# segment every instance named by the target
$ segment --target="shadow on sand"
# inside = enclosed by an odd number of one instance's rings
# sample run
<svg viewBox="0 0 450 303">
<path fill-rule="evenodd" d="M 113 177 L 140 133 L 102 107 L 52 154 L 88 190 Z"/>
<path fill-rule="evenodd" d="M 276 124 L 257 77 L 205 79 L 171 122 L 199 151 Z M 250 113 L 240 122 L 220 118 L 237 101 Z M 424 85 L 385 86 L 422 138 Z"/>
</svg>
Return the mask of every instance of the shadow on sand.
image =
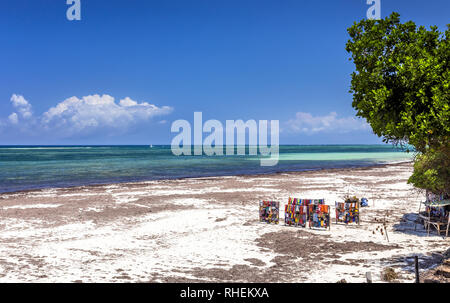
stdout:
<svg viewBox="0 0 450 303">
<path fill-rule="evenodd" d="M 415 271 L 414 257 L 418 255 L 419 263 L 419 267 L 420 271 L 427 270 L 431 269 L 441 264 L 444 259 L 448 258 L 448 251 L 446 252 L 438 253 L 434 252 L 430 254 L 417 253 L 413 253 L 405 256 L 395 256 L 389 259 L 390 267 L 396 267 L 413 274 Z"/>
<path fill-rule="evenodd" d="M 415 273 L 414 256 L 418 256 L 419 260 L 419 267 L 421 271 L 430 269 L 437 266 L 442 263 L 443 260 L 449 257 L 450 253 L 450 249 L 445 252 L 439 253 L 434 252 L 430 253 L 414 253 L 404 256 L 395 256 L 389 259 L 389 261 L 395 264 L 391 267 L 397 267 L 408 272 Z M 428 235 L 426 230 L 417 213 L 408 213 L 402 216 L 401 221 L 393 226 L 394 231 L 416 236 L 433 238 L 437 240 L 440 238 L 445 238 L 445 235 L 438 235 L 435 229 L 430 230 L 430 234 Z"/>
<path fill-rule="evenodd" d="M 429 236 L 427 231 L 424 227 L 423 223 L 421 222 L 417 213 L 408 213 L 404 214 L 400 222 L 393 225 L 394 232 L 399 232 L 404 233 L 409 235 L 413 235 L 421 237 L 426 237 L 445 238 L 445 234 L 439 235 L 435 229 L 431 228 Z"/>
</svg>

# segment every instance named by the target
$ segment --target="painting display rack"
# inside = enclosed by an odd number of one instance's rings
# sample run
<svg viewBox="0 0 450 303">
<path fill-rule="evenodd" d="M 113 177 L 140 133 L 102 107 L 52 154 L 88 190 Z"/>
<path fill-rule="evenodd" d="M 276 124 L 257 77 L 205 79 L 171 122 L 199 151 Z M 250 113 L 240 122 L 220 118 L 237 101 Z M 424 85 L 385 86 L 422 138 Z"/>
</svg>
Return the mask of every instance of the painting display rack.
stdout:
<svg viewBox="0 0 450 303">
<path fill-rule="evenodd" d="M 270 224 L 272 223 L 277 224 L 279 223 L 279 202 L 271 201 L 260 201 L 259 208 L 259 218 L 260 222 L 264 222 Z"/>
<path fill-rule="evenodd" d="M 290 197 L 287 205 L 285 205 L 285 225 L 306 227 L 306 223 L 309 222 L 310 216 L 309 210 L 309 206 L 312 205 L 316 206 L 325 204 L 325 199 L 304 199 L 292 198 Z"/>
<path fill-rule="evenodd" d="M 289 203 L 285 205 L 285 225 L 300 226 L 305 227 L 308 220 L 308 208 L 301 199 L 293 198 L 289 198 L 288 202 Z"/>
<path fill-rule="evenodd" d="M 336 214 L 336 223 L 344 223 L 346 224 L 351 223 L 355 223 L 360 224 L 360 203 L 358 202 L 335 202 Z"/>
<path fill-rule="evenodd" d="M 319 205 L 318 205 L 313 204 L 309 205 L 309 228 L 320 228 L 331 229 L 330 214 L 330 206 L 328 205 L 319 204 Z"/>
</svg>

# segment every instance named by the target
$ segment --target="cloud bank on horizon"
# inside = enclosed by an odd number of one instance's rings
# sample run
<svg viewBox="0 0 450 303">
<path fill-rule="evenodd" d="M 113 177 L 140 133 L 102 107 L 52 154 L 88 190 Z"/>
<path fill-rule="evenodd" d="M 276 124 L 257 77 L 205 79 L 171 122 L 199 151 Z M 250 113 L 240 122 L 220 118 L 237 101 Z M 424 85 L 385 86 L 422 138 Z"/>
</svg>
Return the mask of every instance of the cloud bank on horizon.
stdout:
<svg viewBox="0 0 450 303">
<path fill-rule="evenodd" d="M 371 129 L 368 123 L 364 120 L 355 116 L 351 116 L 339 118 L 337 112 L 330 112 L 329 114 L 322 116 L 313 116 L 312 114 L 304 112 L 297 112 L 294 119 L 287 120 L 285 130 L 288 132 L 300 134 L 300 133 L 313 135 L 319 133 L 349 133 L 355 131 L 367 131 Z"/>
<path fill-rule="evenodd" d="M 42 114 L 37 116 L 33 115 L 32 106 L 22 95 L 13 94 L 10 100 L 14 111 L 9 115 L 7 119 L 1 122 L 0 126 L 10 132 L 26 133 L 32 135 L 41 136 L 46 133 L 50 133 L 56 137 L 67 138 L 73 136 L 80 136 L 91 135 L 98 131 L 105 133 L 126 133 L 132 127 L 141 123 L 146 122 L 157 116 L 169 115 L 174 109 L 169 106 L 157 106 L 144 101 L 140 103 L 127 97 L 116 103 L 114 97 L 106 94 L 100 95 L 97 94 L 85 96 L 81 98 L 75 96 L 68 98 L 61 102 L 50 108 Z"/>
<path fill-rule="evenodd" d="M 13 111 L 6 119 L 0 117 L 0 139 L 3 133 L 10 136 L 42 138 L 48 135 L 55 139 L 61 139 L 80 138 L 125 135 L 137 131 L 139 127 L 143 128 L 145 124 L 151 122 L 155 118 L 169 115 L 173 112 L 174 108 L 170 106 L 158 106 L 145 102 L 139 102 L 127 97 L 116 102 L 114 97 L 106 94 L 101 95 L 97 94 L 89 95 L 79 98 L 75 96 L 66 99 L 49 108 L 43 113 L 39 115 L 34 115 L 31 103 L 20 94 L 13 94 L 10 99 Z M 297 112 L 294 118 L 285 120 L 280 129 L 281 133 L 287 134 L 294 137 L 303 135 L 310 136 L 320 134 L 345 134 L 370 131 L 370 126 L 362 119 L 353 116 L 339 117 L 335 111 L 324 115 L 315 115 L 305 112 Z M 164 118 L 154 123 L 170 127 L 170 119 Z M 166 141 L 171 142 L 169 136 Z"/>
</svg>

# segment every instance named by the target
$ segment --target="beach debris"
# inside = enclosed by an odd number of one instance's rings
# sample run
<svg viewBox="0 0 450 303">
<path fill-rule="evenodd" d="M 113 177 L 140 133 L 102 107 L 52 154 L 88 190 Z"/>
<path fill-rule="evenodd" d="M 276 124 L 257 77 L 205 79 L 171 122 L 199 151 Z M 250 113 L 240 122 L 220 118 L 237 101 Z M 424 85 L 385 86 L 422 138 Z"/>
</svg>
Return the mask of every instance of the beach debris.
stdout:
<svg viewBox="0 0 450 303">
<path fill-rule="evenodd" d="M 344 279 L 342 279 L 336 282 L 337 283 L 346 283 L 348 282 Z"/>
<path fill-rule="evenodd" d="M 425 278 L 424 283 L 440 283 L 440 281 L 435 279 L 426 279 Z"/>
<path fill-rule="evenodd" d="M 369 206 L 369 202 L 367 201 L 370 201 L 366 198 L 361 198 L 361 207 L 367 207 Z"/>
<path fill-rule="evenodd" d="M 344 196 L 344 201 L 348 203 L 351 203 L 360 202 L 359 198 L 358 198 L 355 196 L 351 196 L 347 194 L 348 195 Z"/>
<path fill-rule="evenodd" d="M 424 283 L 449 283 L 450 281 L 450 249 L 449 247 L 442 255 L 443 259 L 437 267 L 434 267 L 428 270 L 421 274 L 421 278 L 422 278 Z"/>
<path fill-rule="evenodd" d="M 380 224 L 378 225 L 377 225 L 375 230 L 371 232 L 374 234 L 379 233 L 384 237 L 386 238 L 387 242 L 389 242 L 389 239 L 387 229 L 387 218 L 389 217 L 390 213 L 389 211 L 386 211 L 384 216 L 383 219 L 374 218 L 376 219 L 374 219 L 377 224 Z"/>
<path fill-rule="evenodd" d="M 448 266 L 442 265 L 444 266 L 440 266 L 436 271 L 435 275 L 441 275 L 445 277 L 446 278 L 450 278 L 450 266 L 446 265 Z"/>
<path fill-rule="evenodd" d="M 383 281 L 387 282 L 391 282 L 396 280 L 400 278 L 400 275 L 391 267 L 386 267 L 388 268 L 384 268 L 381 274 L 381 277 Z"/>
</svg>

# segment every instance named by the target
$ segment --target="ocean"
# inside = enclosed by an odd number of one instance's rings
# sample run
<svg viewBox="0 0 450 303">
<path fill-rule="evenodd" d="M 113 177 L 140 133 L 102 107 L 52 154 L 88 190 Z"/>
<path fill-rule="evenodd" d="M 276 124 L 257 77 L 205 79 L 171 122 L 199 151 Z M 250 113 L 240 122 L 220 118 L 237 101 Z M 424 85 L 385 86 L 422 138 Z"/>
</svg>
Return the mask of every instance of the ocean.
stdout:
<svg viewBox="0 0 450 303">
<path fill-rule="evenodd" d="M 260 166 L 259 156 L 173 156 L 169 145 L 161 146 L 6 146 L 0 146 L 0 192 L 10 192 L 33 189 L 128 182 L 190 177 L 222 176 L 246 174 L 261 174 L 278 172 L 314 170 L 329 168 L 360 167 L 373 165 L 407 161 L 412 159 L 413 154 L 389 145 L 280 145 L 279 163 L 275 166 Z"/>
</svg>

